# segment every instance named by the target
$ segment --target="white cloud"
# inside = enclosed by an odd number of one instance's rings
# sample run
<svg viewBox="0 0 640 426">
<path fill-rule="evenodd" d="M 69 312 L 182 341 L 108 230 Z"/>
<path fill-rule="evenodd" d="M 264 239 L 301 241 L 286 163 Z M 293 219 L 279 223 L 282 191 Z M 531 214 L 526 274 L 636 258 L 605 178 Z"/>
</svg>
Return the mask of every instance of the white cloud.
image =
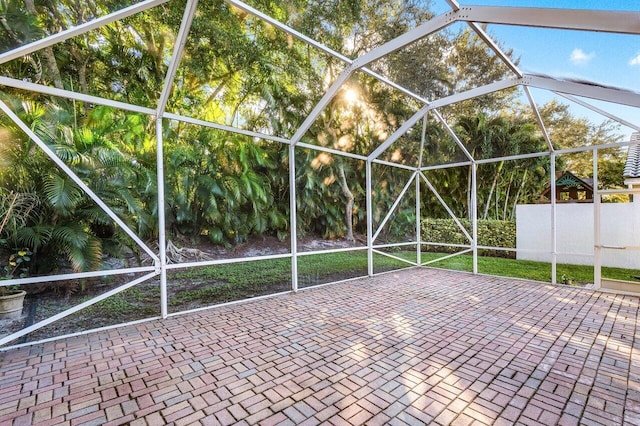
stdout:
<svg viewBox="0 0 640 426">
<path fill-rule="evenodd" d="M 629 62 L 629 65 L 632 66 L 640 66 L 640 53 L 638 53 L 637 56 L 633 57 Z"/>
<path fill-rule="evenodd" d="M 595 56 L 595 52 L 585 53 L 581 48 L 577 48 L 572 51 L 569 60 L 575 65 L 584 65 L 591 61 Z"/>
</svg>

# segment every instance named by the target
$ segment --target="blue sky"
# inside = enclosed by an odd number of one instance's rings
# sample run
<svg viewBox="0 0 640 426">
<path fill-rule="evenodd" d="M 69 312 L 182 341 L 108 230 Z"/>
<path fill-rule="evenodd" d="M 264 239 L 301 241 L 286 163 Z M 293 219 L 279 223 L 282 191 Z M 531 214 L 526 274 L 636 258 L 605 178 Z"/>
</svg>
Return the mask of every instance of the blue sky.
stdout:
<svg viewBox="0 0 640 426">
<path fill-rule="evenodd" d="M 546 74 L 551 76 L 583 79 L 640 92 L 640 36 L 593 32 L 558 30 L 498 25 L 489 25 L 488 30 L 506 48 L 513 48 L 515 56 L 520 58 L 519 67 L 526 72 Z M 459 0 L 460 5 L 510 6 L 579 9 L 593 9 L 617 11 L 640 11 L 640 0 L 463 0 Z M 616 114 L 629 121 L 640 124 L 640 110 L 588 100 L 592 104 Z M 579 106 L 571 108 L 572 113 L 579 116 L 584 116 L 595 122 L 600 122 L 604 119 L 601 115 Z M 537 103 L 546 103 L 554 97 L 551 92 L 537 90 L 533 93 Z M 444 0 L 433 0 L 433 8 L 438 14 L 450 9 Z M 621 127 L 620 132 L 627 137 L 633 131 L 627 127 Z"/>
</svg>

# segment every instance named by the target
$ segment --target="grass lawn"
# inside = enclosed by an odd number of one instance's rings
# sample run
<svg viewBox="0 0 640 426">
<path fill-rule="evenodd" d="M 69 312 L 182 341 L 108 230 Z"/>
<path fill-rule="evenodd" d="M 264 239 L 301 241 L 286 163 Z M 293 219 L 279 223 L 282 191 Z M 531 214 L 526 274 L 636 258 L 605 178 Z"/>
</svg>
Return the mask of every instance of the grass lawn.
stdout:
<svg viewBox="0 0 640 426">
<path fill-rule="evenodd" d="M 169 307 L 174 312 L 291 290 L 291 259 L 282 258 L 169 271 L 168 277 Z M 59 335 L 118 322 L 140 319 L 159 314 L 160 289 L 156 282 L 151 282 L 127 290 L 95 304 L 86 310 L 70 316 L 67 322 L 61 321 L 60 329 L 54 332 Z M 335 281 L 367 275 L 367 250 L 300 256 L 298 260 L 299 287 L 302 288 Z M 549 263 L 489 257 L 478 257 L 479 272 L 485 274 L 550 282 L 551 267 Z M 589 266 L 557 264 L 557 282 L 562 282 L 562 274 L 572 280 L 575 286 L 593 282 L 593 267 Z M 451 258 L 435 262 L 428 266 L 464 271 L 472 271 L 472 255 L 460 255 Z M 374 273 L 408 267 L 406 263 L 374 252 Z M 640 275 L 640 271 L 620 268 L 602 268 L 602 277 L 629 280 L 631 275 Z M 393 255 L 413 261 L 417 258 L 415 251 L 394 251 Z M 434 253 L 421 253 L 423 263 L 445 255 Z M 44 314 L 51 313 L 46 301 L 42 301 L 38 309 Z M 56 307 L 56 313 L 68 307 Z M 52 332 L 46 327 L 43 332 Z M 84 300 L 76 300 L 72 305 Z"/>
<path fill-rule="evenodd" d="M 194 268 L 170 271 L 168 275 L 169 307 L 174 312 L 286 291 L 291 290 L 291 259 L 282 258 Z M 363 276 L 367 276 L 367 250 L 308 255 L 298 257 L 299 288 Z M 159 287 L 152 283 L 147 286 L 134 287 L 98 303 L 79 315 L 94 317 L 97 322 L 139 319 L 148 316 L 158 315 Z M 551 282 L 551 267 L 550 263 L 490 257 L 478 257 L 478 268 L 480 273 L 492 275 L 528 279 L 544 282 Z M 593 282 L 593 266 L 557 264 L 557 282 L 561 284 L 563 275 L 578 286 Z M 465 254 L 434 262 L 430 266 L 453 270 L 472 271 L 472 256 Z M 374 252 L 374 273 L 403 268 L 411 265 Z M 640 271 L 620 268 L 602 268 L 602 277 L 629 280 L 631 275 L 640 275 Z M 413 261 L 417 258 L 415 251 L 394 251 L 393 255 Z M 437 259 L 445 254 L 431 253 L 421 253 L 422 262 Z M 135 318 L 129 317 L 136 312 Z"/>
<path fill-rule="evenodd" d="M 524 260 L 508 259 L 492 257 L 478 257 L 478 272 L 485 274 L 528 279 L 551 283 L 551 263 Z M 594 283 L 594 273 L 593 266 L 585 265 L 557 264 L 557 272 L 556 281 L 561 284 L 563 275 L 568 279 L 572 280 L 574 284 Z M 473 265 L 473 259 L 471 255 L 462 255 L 430 264 L 429 266 L 465 271 L 472 271 Z M 630 280 L 631 275 L 640 275 L 640 271 L 630 269 L 606 267 L 602 267 L 602 276 L 608 278 Z M 442 254 L 432 253 L 421 253 L 423 262 L 443 256 Z"/>
<path fill-rule="evenodd" d="M 289 259 L 277 259 L 198 268 L 172 273 L 170 279 L 190 279 L 214 281 L 225 283 L 237 289 L 278 283 L 290 283 L 290 269 L 291 263 Z M 301 279 L 307 276 L 330 277 L 334 280 L 367 275 L 367 250 L 356 251 L 302 256 L 298 258 L 298 272 Z M 551 267 L 549 263 L 532 261 L 487 257 L 478 257 L 478 272 L 485 274 L 528 279 L 546 282 L 551 282 Z M 556 281 L 561 283 L 563 275 L 577 283 L 593 283 L 593 266 L 558 264 Z M 472 255 L 461 255 L 432 263 L 429 266 L 462 271 L 472 271 Z M 374 257 L 375 273 L 409 266 L 408 264 L 376 253 Z M 628 269 L 602 267 L 602 277 L 629 280 L 631 275 L 640 275 L 640 271 Z M 415 252 L 402 251 L 392 253 L 396 256 L 415 261 Z M 431 253 L 421 253 L 423 262 L 443 256 L 443 254 Z"/>
</svg>

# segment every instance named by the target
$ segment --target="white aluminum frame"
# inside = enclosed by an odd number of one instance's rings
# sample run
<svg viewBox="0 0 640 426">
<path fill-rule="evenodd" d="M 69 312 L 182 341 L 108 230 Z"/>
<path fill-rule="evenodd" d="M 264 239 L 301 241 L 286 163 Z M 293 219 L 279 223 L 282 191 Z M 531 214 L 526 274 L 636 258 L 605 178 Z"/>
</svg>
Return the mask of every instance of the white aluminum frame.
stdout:
<svg viewBox="0 0 640 426">
<path fill-rule="evenodd" d="M 575 97 L 580 96 L 640 108 L 640 94 L 626 90 L 581 82 L 560 80 L 544 76 L 524 74 L 477 23 L 485 23 L 632 34 L 640 35 L 640 13 L 510 7 L 460 6 L 456 0 L 446 0 L 453 11 L 442 14 L 394 39 L 354 59 L 350 59 L 239 0 L 225 0 L 230 4 L 344 63 L 346 67 L 322 97 L 291 138 L 280 137 L 223 125 L 167 111 L 166 107 L 191 25 L 197 9 L 197 0 L 188 0 L 160 96 L 154 109 L 0 76 L 0 85 L 109 107 L 154 117 L 157 149 L 159 249 L 157 253 L 149 248 L 134 232 L 55 155 L 37 135 L 28 128 L 6 104 L 0 102 L 0 109 L 14 122 L 95 202 L 155 261 L 153 266 L 0 281 L 0 286 L 134 273 L 146 274 L 66 311 L 0 339 L 0 346 L 101 300 L 155 277 L 160 276 L 161 318 L 181 314 L 167 312 L 167 270 L 286 258 L 291 258 L 292 291 L 298 291 L 297 259 L 301 256 L 363 250 L 367 250 L 369 277 L 374 275 L 373 254 L 378 253 L 412 265 L 423 266 L 457 255 L 473 252 L 473 272 L 478 274 L 477 259 L 479 249 L 515 251 L 515 249 L 479 246 L 477 239 L 477 165 L 491 162 L 549 156 L 553 173 L 556 155 L 592 150 L 594 158 L 594 201 L 607 191 L 597 191 L 597 158 L 599 149 L 623 147 L 634 143 L 625 142 L 595 147 L 588 146 L 555 150 L 529 90 L 529 86 L 551 91 L 633 129 L 640 130 L 640 125 L 622 119 Z M 289 253 L 176 264 L 167 264 L 164 209 L 163 120 L 173 120 L 285 144 L 289 147 L 290 218 L 291 244 Z M 297 246 L 297 236 L 295 147 L 316 150 L 365 162 L 367 235 L 367 246 L 300 252 Z M 439 99 L 427 100 L 365 66 L 450 25 L 455 22 L 465 22 L 514 74 L 514 78 L 502 80 Z M 423 104 L 420 110 L 406 121 L 386 140 L 367 155 L 360 155 L 302 142 L 302 138 L 327 105 L 356 71 L 361 71 Z M 475 160 L 436 108 L 509 88 L 522 85 L 547 144 L 548 151 L 481 160 Z M 461 166 L 471 167 L 472 187 L 470 211 L 473 229 L 471 234 L 464 228 L 425 176 L 424 171 Z M 421 241 L 421 178 L 425 182 L 470 241 L 469 246 Z M 162 4 L 169 0 L 146 0 L 139 3 L 10 51 L 0 54 L 0 64 L 13 60 Z M 371 167 L 373 163 L 414 172 L 374 234 L 372 191 L 374 178 Z M 464 162 L 424 166 L 424 152 L 426 115 L 430 110 L 469 160 Z M 415 178 L 416 241 L 376 245 L 375 240 L 407 192 Z M 424 119 L 418 164 L 413 167 L 377 158 L 420 120 Z M 438 245 L 464 248 L 459 252 L 421 263 L 421 249 L 423 245 Z M 406 247 L 416 244 L 416 263 L 380 250 L 389 247 Z M 554 283 L 556 262 L 555 188 L 552 184 L 552 266 Z M 598 285 L 600 280 L 600 253 L 596 252 L 594 266 Z M 595 240 L 600 242 L 598 217 L 594 222 Z M 277 296 L 281 293 L 258 298 Z M 224 305 L 243 302 L 235 301 Z"/>
</svg>

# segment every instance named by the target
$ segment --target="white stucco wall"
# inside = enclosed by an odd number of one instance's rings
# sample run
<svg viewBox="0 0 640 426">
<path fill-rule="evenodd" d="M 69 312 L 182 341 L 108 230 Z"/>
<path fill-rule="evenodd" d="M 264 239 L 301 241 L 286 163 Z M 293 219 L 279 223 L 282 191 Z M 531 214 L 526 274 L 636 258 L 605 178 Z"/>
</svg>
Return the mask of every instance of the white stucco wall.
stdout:
<svg viewBox="0 0 640 426">
<path fill-rule="evenodd" d="M 557 259 L 559 263 L 593 265 L 594 241 L 594 204 L 557 204 Z M 516 211 L 517 259 L 551 261 L 551 205 L 540 204 L 538 205 L 518 205 Z M 601 245 L 622 247 L 627 246 L 640 247 L 640 201 L 632 203 L 601 203 Z M 607 266 L 640 269 L 640 250 L 624 250 L 602 249 L 602 265 Z M 526 250 L 540 250 L 546 253 L 525 252 Z"/>
</svg>

